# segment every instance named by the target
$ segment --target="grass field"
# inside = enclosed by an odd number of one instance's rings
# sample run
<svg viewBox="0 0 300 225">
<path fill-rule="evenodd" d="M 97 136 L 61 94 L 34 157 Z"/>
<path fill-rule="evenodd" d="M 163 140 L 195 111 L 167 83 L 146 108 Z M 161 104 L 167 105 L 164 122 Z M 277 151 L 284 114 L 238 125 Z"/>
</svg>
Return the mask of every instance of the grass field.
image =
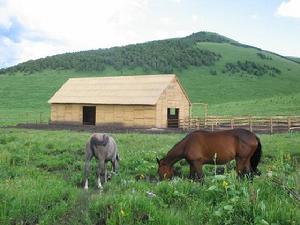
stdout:
<svg viewBox="0 0 300 225">
<path fill-rule="evenodd" d="M 205 166 L 205 172 L 206 176 L 203 184 L 191 182 L 186 178 L 188 174 L 188 167 L 185 162 L 176 164 L 177 170 L 183 174 L 170 181 L 158 182 L 152 177 L 156 176 L 157 167 L 155 157 L 161 157 L 176 143 L 185 135 L 181 134 L 168 134 L 158 135 L 127 133 L 129 134 L 112 134 L 119 146 L 121 158 L 121 166 L 119 175 L 115 176 L 105 186 L 101 193 L 96 189 L 95 180 L 95 162 L 93 162 L 90 180 L 90 188 L 87 192 L 82 189 L 82 172 L 85 142 L 90 134 L 83 132 L 57 131 L 43 131 L 12 129 L 0 129 L 0 224 L 300 224 L 300 213 L 299 202 L 290 196 L 286 189 L 288 187 L 300 192 L 299 182 L 300 134 L 295 133 L 276 135 L 260 135 L 263 148 L 263 157 L 259 168 L 262 172 L 262 176 L 255 178 L 253 183 L 237 181 L 235 171 L 228 171 L 223 175 L 214 175 L 214 166 Z M 275 185 L 267 175 L 272 172 L 272 177 L 277 177 L 282 181 L 282 185 Z"/>
<path fill-rule="evenodd" d="M 300 76 L 290 76 L 288 80 L 283 77 L 247 77 L 234 77 L 226 75 L 221 75 L 214 76 L 206 74 L 198 68 L 191 68 L 190 70 L 178 72 L 178 76 L 186 89 L 192 102 L 203 102 L 208 103 L 208 113 L 211 115 L 300 115 L 300 105 L 299 90 Z M 50 108 L 47 102 L 50 98 L 69 77 L 96 76 L 100 75 L 95 72 L 85 73 L 70 71 L 44 71 L 43 73 L 24 76 L 24 75 L 9 75 L 0 76 L 0 124 L 15 124 L 19 122 L 34 122 L 40 119 L 40 111 L 44 121 L 48 121 L 50 113 Z M 119 74 L 119 71 L 109 70 L 101 74 L 107 76 Z M 194 115 L 203 115 L 203 108 L 195 108 Z M 133 71 L 123 71 L 123 74 L 141 74 L 140 70 Z M 29 111 L 29 117 L 25 114 Z"/>
</svg>

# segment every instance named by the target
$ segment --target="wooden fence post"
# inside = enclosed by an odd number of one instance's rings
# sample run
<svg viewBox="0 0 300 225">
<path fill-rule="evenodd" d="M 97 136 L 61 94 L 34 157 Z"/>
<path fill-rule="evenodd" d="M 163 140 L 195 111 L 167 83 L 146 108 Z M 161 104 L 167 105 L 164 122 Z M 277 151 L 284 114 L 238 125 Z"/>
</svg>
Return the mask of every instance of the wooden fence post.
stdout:
<svg viewBox="0 0 300 225">
<path fill-rule="evenodd" d="M 288 117 L 288 131 L 290 131 L 291 127 L 291 119 L 292 118 Z"/>
<path fill-rule="evenodd" d="M 232 117 L 231 122 L 231 129 L 235 128 L 234 127 L 234 119 Z"/>
<path fill-rule="evenodd" d="M 270 121 L 270 131 L 272 135 L 273 133 L 273 120 L 271 116 Z"/>
<path fill-rule="evenodd" d="M 252 122 L 252 117 L 250 117 L 248 118 L 249 128 L 251 132 L 253 131 Z"/>
</svg>

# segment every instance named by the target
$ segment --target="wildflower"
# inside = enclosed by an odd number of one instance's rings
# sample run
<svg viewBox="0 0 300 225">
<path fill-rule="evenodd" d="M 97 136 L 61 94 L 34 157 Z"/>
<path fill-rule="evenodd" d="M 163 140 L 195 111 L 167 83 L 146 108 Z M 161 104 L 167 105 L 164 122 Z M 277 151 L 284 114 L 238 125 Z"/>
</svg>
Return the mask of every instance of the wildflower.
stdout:
<svg viewBox="0 0 300 225">
<path fill-rule="evenodd" d="M 216 163 L 217 157 L 217 153 L 215 153 L 213 157 L 214 163 Z"/>
<path fill-rule="evenodd" d="M 227 190 L 228 189 L 228 185 L 229 185 L 227 181 L 225 179 L 223 182 L 223 187 Z"/>
<path fill-rule="evenodd" d="M 255 203 L 257 198 L 257 193 L 253 187 L 250 187 L 249 193 L 250 191 L 249 195 L 250 193 L 250 201 L 253 203 Z"/>
<path fill-rule="evenodd" d="M 152 192 L 148 191 L 146 193 L 148 196 L 149 197 L 151 198 L 156 197 L 156 194 Z"/>
<path fill-rule="evenodd" d="M 120 213 L 122 214 L 120 215 L 124 217 L 125 215 L 125 213 L 123 209 L 121 209 Z"/>
<path fill-rule="evenodd" d="M 272 170 L 269 170 L 267 173 L 268 178 L 269 177 L 272 177 Z"/>
<path fill-rule="evenodd" d="M 290 161 L 291 159 L 291 155 L 290 154 L 286 154 L 286 157 L 285 157 L 287 161 Z"/>
</svg>

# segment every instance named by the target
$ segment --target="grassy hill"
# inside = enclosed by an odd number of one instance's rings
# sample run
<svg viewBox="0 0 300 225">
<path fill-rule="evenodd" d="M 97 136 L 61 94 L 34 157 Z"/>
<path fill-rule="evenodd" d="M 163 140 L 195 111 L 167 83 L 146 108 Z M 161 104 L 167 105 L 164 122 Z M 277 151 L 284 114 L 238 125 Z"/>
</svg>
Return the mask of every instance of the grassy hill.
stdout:
<svg viewBox="0 0 300 225">
<path fill-rule="evenodd" d="M 106 76 L 121 75 L 168 73 L 177 73 L 192 102 L 203 102 L 208 103 L 210 115 L 291 115 L 300 114 L 300 64 L 288 58 L 253 47 L 241 44 L 225 37 L 212 33 L 200 32 L 184 38 L 177 38 L 127 46 L 64 54 L 27 62 L 0 71 L 0 123 L 10 116 L 12 121 L 28 119 L 38 119 L 42 111 L 44 119 L 50 115 L 50 109 L 47 101 L 64 82 L 70 77 Z M 200 115 L 204 112 L 202 108 L 195 108 L 195 113 Z M 34 112 L 34 114 L 24 115 L 24 112 Z"/>
<path fill-rule="evenodd" d="M 289 59 L 296 62 L 300 64 L 300 58 L 298 57 L 288 57 Z"/>
</svg>

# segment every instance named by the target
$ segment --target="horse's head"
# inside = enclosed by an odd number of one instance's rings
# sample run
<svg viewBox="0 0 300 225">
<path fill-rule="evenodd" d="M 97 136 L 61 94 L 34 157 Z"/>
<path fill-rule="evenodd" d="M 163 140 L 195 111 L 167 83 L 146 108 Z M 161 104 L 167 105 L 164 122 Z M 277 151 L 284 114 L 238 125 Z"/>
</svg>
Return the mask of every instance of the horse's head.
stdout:
<svg viewBox="0 0 300 225">
<path fill-rule="evenodd" d="M 108 144 L 109 140 L 109 136 L 107 134 L 103 134 L 102 138 L 103 146 L 106 146 Z"/>
<path fill-rule="evenodd" d="M 100 133 L 96 133 L 92 135 L 91 138 L 91 144 L 94 145 L 106 146 L 108 144 L 109 140 L 109 135 Z"/>
<path fill-rule="evenodd" d="M 161 160 L 160 161 L 157 157 L 158 168 L 158 172 L 160 180 L 169 179 L 171 179 L 173 176 L 173 171 L 172 167 L 166 164 L 163 159 Z"/>
</svg>

